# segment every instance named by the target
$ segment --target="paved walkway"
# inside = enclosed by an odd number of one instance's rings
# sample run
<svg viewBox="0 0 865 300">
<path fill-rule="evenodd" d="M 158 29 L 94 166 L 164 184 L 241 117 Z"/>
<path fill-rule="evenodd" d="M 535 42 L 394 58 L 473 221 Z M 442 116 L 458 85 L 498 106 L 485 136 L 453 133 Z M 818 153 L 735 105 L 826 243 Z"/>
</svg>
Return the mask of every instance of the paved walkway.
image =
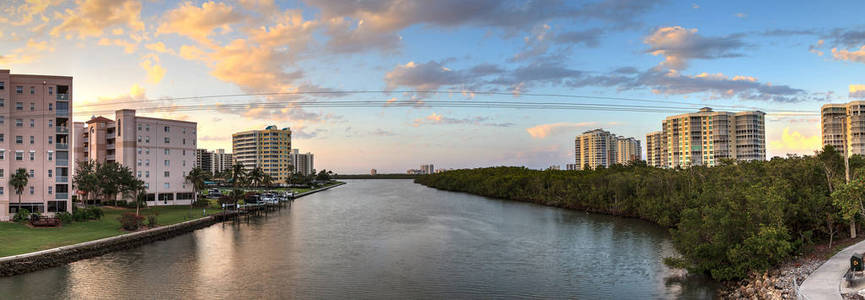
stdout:
<svg viewBox="0 0 865 300">
<path fill-rule="evenodd" d="M 846 286 L 846 282 L 843 277 L 846 272 L 849 268 L 849 260 L 854 252 L 860 253 L 865 252 L 865 241 L 861 241 L 839 252 L 821 265 L 817 270 L 810 274 L 802 284 L 800 288 L 800 295 L 804 296 L 803 299 L 812 300 L 842 300 L 841 294 L 842 284 Z"/>
</svg>

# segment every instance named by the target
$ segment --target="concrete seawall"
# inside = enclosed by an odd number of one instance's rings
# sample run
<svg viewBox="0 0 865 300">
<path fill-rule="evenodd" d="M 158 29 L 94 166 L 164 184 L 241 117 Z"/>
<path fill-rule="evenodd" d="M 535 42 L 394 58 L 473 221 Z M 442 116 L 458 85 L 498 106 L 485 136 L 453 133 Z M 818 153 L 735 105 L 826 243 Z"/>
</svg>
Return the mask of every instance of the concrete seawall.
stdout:
<svg viewBox="0 0 865 300">
<path fill-rule="evenodd" d="M 214 224 L 218 220 L 212 216 L 203 218 L 131 233 L 75 244 L 40 251 L 0 258 L 0 277 L 11 276 L 44 269 L 84 259 L 102 255 L 110 252 L 132 248 L 156 241 L 166 239 Z"/>
<path fill-rule="evenodd" d="M 70 245 L 29 253 L 4 257 L 0 257 L 0 277 L 6 277 L 45 269 L 80 260 L 98 256 L 111 252 L 133 248 L 156 241 L 163 240 L 209 226 L 223 220 L 214 216 L 209 216 L 172 225 L 163 226 L 151 229 Z M 297 198 L 343 185 L 345 183 L 340 183 L 324 188 L 305 192 L 294 196 Z"/>
</svg>

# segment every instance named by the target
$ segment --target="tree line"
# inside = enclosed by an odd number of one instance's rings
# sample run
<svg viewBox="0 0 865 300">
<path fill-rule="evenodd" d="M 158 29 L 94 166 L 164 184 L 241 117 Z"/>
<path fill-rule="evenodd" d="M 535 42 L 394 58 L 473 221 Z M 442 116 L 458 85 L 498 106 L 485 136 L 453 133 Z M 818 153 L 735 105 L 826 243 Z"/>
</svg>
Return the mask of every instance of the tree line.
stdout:
<svg viewBox="0 0 865 300">
<path fill-rule="evenodd" d="M 802 254 L 814 244 L 833 240 L 838 232 L 847 232 L 844 225 L 852 224 L 851 231 L 861 224 L 865 194 L 865 158 L 855 155 L 850 158 L 851 182 L 846 183 L 843 156 L 829 145 L 813 156 L 790 155 L 785 158 L 776 157 L 768 161 L 736 162 L 727 160 L 714 167 L 696 166 L 684 169 L 664 169 L 651 167 L 642 162 L 581 171 L 535 170 L 519 167 L 499 167 L 457 170 L 419 177 L 415 182 L 435 188 L 560 207 L 643 219 L 669 228 L 675 247 L 682 256 L 666 258 L 665 262 L 671 266 L 685 268 L 692 272 L 707 274 L 718 281 L 744 278 L 749 272 L 765 270 L 793 256 Z"/>
</svg>

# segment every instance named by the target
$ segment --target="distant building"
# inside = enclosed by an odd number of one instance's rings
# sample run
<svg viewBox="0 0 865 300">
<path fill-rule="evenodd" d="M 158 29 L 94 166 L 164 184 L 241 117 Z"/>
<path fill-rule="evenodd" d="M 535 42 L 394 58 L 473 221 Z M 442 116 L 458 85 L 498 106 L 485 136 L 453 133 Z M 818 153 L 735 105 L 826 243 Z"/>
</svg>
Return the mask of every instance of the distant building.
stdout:
<svg viewBox="0 0 865 300">
<path fill-rule="evenodd" d="M 370 171 L 370 175 L 377 175 L 377 170 L 375 169 L 371 169 Z"/>
<path fill-rule="evenodd" d="M 633 161 L 640 160 L 642 151 L 639 139 L 619 137 L 607 131 L 600 129 L 593 129 L 585 132 L 575 138 L 575 162 L 577 169 L 581 170 L 587 167 L 593 169 L 599 166 L 609 167 L 614 164 L 623 164 Z"/>
<path fill-rule="evenodd" d="M 421 165 L 420 168 L 422 174 L 433 174 L 435 170 L 433 164 L 427 164 L 425 165 Z"/>
<path fill-rule="evenodd" d="M 844 104 L 826 104 L 821 107 L 821 136 L 823 145 L 832 145 L 840 152 L 844 152 L 845 147 L 848 147 L 847 156 L 857 155 L 865 155 L 865 101 L 854 101 Z"/>
<path fill-rule="evenodd" d="M 76 132 L 76 139 L 81 139 L 81 147 L 76 146 L 75 151 L 76 163 L 86 160 L 102 163 L 115 162 L 130 168 L 137 177 L 145 182 L 146 192 L 145 196 L 149 205 L 189 205 L 194 198 L 192 185 L 186 182 L 185 177 L 195 164 L 196 140 L 197 123 L 193 122 L 136 116 L 135 110 L 124 109 L 116 111 L 114 121 L 104 117 L 95 117 L 88 121 L 82 132 Z"/>
<path fill-rule="evenodd" d="M 578 170 L 580 169 L 577 164 L 566 164 L 566 170 Z"/>
<path fill-rule="evenodd" d="M 662 131 L 654 131 L 656 132 L 651 132 L 646 135 L 646 150 L 647 154 L 646 159 L 647 165 L 660 168 L 665 166 L 664 162 L 666 147 L 665 142 L 665 136 Z"/>
<path fill-rule="evenodd" d="M 414 169 L 408 169 L 406 172 L 406 174 L 413 175 L 417 175 L 424 174 L 422 170 Z"/>
<path fill-rule="evenodd" d="M 662 134 L 660 138 L 654 138 L 654 142 L 658 142 L 663 145 L 659 152 L 654 144 L 646 151 L 651 153 L 654 166 L 659 163 L 653 161 L 659 157 L 661 165 L 668 168 L 696 166 L 697 165 L 714 166 L 724 159 L 729 159 L 746 161 L 766 159 L 765 134 L 765 113 L 758 111 L 732 112 L 715 111 L 705 106 L 699 112 L 683 114 L 667 117 L 662 124 Z M 647 137 L 656 135 L 650 133 Z"/>
<path fill-rule="evenodd" d="M 202 170 L 211 174 L 214 174 L 225 171 L 230 169 L 233 163 L 232 154 L 224 152 L 224 149 L 219 149 L 215 152 L 204 149 L 196 149 L 196 154 L 195 167 L 201 168 Z"/>
<path fill-rule="evenodd" d="M 64 76 L 12 74 L 7 70 L 0 70 L 0 131 L 0 221 L 7 221 L 21 209 L 51 215 L 56 212 L 71 212 L 72 204 L 70 200 L 71 191 L 70 164 L 70 126 L 71 128 L 73 78 Z M 19 167 L 25 169 L 30 178 L 19 198 L 8 182 Z"/>
<path fill-rule="evenodd" d="M 291 143 L 291 130 L 288 128 L 279 129 L 275 126 L 271 125 L 262 130 L 252 130 L 239 132 L 232 134 L 232 150 L 235 162 L 241 165 L 247 170 L 251 170 L 258 167 L 273 178 L 274 182 L 284 182 L 289 178 L 291 161 L 290 157 Z"/>
<path fill-rule="evenodd" d="M 206 172 L 213 174 L 212 163 L 212 153 L 205 149 L 195 149 L 195 163 L 194 167 L 199 168 Z"/>
<path fill-rule="evenodd" d="M 559 170 L 561 169 L 559 165 L 550 165 L 552 166 L 548 167 L 548 170 Z"/>
<path fill-rule="evenodd" d="M 314 157 L 312 153 L 308 153 L 304 154 L 299 153 L 299 149 L 292 149 L 290 156 L 291 161 L 294 168 L 295 172 L 306 176 L 310 175 L 314 175 L 315 170 L 314 167 Z"/>
</svg>

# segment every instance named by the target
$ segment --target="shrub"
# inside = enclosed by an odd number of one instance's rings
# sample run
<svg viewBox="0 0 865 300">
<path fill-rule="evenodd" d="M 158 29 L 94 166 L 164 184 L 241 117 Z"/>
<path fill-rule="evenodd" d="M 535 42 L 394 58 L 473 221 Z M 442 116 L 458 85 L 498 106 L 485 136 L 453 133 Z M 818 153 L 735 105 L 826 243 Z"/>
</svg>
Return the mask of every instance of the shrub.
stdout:
<svg viewBox="0 0 865 300">
<path fill-rule="evenodd" d="M 199 208 L 208 207 L 209 205 L 209 200 L 208 200 L 205 198 L 200 198 L 196 201 L 192 203 L 193 207 Z"/>
<path fill-rule="evenodd" d="M 103 210 L 100 208 L 96 207 L 92 207 L 88 209 L 88 218 L 97 220 L 101 219 L 104 214 Z"/>
<path fill-rule="evenodd" d="M 88 220 L 88 210 L 81 209 L 77 209 L 73 211 L 72 216 L 75 222 L 83 222 Z"/>
<path fill-rule="evenodd" d="M 67 212 L 59 212 L 55 214 L 55 218 L 56 217 L 64 224 L 73 222 L 73 215 Z"/>
<path fill-rule="evenodd" d="M 29 219 L 31 223 L 36 222 L 38 222 L 41 216 L 40 213 L 36 212 L 31 214 L 30 215 Z"/>
<path fill-rule="evenodd" d="M 118 217 L 118 220 L 121 224 L 123 229 L 129 231 L 133 231 L 138 229 L 142 225 L 143 217 L 131 212 L 126 212 L 120 217 Z"/>
<path fill-rule="evenodd" d="M 18 222 L 25 222 L 30 219 L 30 214 L 29 210 L 25 209 L 19 209 L 17 213 L 13 216 L 13 221 Z"/>
<path fill-rule="evenodd" d="M 158 226 L 157 216 L 155 215 L 149 215 L 147 218 L 148 224 L 147 224 L 149 228 L 154 228 L 157 226 Z"/>
</svg>

